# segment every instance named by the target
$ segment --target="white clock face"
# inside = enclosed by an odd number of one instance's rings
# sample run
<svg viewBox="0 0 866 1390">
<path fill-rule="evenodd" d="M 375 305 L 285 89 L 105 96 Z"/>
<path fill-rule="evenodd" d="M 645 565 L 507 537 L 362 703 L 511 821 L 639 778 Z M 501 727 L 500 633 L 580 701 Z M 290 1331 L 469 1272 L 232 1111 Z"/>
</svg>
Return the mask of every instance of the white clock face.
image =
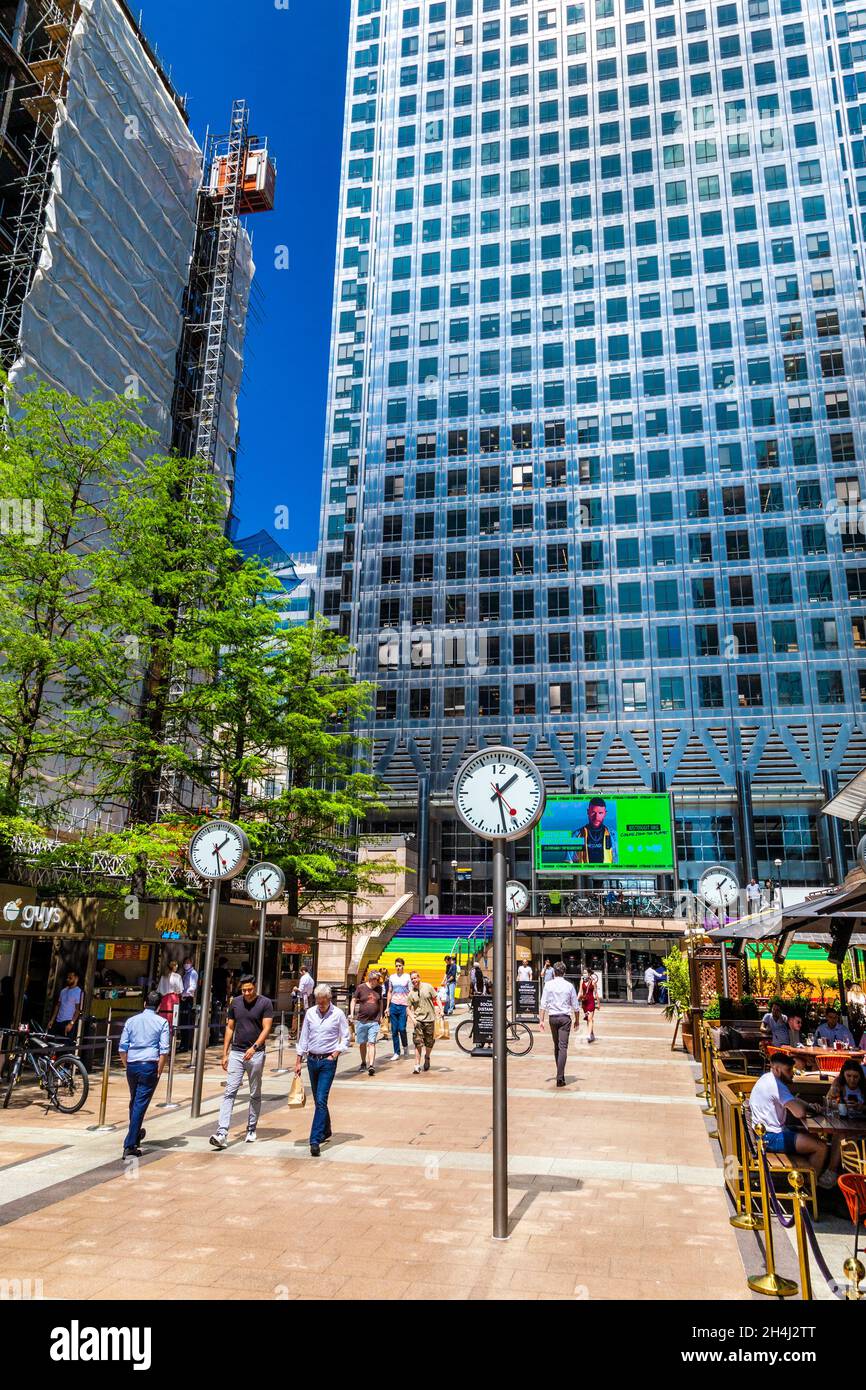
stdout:
<svg viewBox="0 0 866 1390">
<path fill-rule="evenodd" d="M 263 862 L 253 866 L 248 872 L 245 883 L 247 893 L 255 902 L 264 903 L 272 901 L 281 896 L 285 883 L 284 874 L 278 866 L 268 862 Z"/>
<path fill-rule="evenodd" d="M 517 915 L 525 912 L 530 900 L 529 892 L 523 883 L 511 879 L 506 886 L 506 909 L 509 913 Z"/>
<path fill-rule="evenodd" d="M 192 838 L 188 850 L 191 866 L 202 878 L 213 881 L 228 880 L 238 875 L 244 869 L 249 857 L 249 846 L 246 835 L 234 824 L 222 820 L 212 822 L 198 830 Z"/>
<path fill-rule="evenodd" d="M 517 839 L 529 832 L 541 816 L 545 802 L 545 791 L 541 774 L 530 759 L 512 749 L 497 747 L 472 755 L 458 772 L 454 787 L 454 803 L 458 816 L 468 827 L 487 839 Z"/>
<path fill-rule="evenodd" d="M 699 887 L 700 895 L 709 906 L 716 908 L 728 908 L 736 902 L 739 892 L 739 885 L 737 880 L 730 870 L 720 866 L 705 871 L 701 877 Z"/>
</svg>

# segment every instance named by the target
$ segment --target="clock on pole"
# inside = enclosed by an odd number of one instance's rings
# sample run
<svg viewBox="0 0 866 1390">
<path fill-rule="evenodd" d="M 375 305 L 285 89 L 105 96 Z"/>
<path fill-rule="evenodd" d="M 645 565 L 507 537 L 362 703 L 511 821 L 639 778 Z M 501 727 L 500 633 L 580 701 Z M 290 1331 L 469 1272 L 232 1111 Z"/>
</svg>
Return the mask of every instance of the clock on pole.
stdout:
<svg viewBox="0 0 866 1390">
<path fill-rule="evenodd" d="M 723 865 L 714 865 L 704 871 L 699 879 L 699 895 L 710 908 L 717 912 L 727 913 L 729 909 L 737 903 L 740 890 L 738 879 L 732 871 Z"/>
<path fill-rule="evenodd" d="M 260 994 L 263 989 L 263 981 L 267 912 L 267 904 L 277 899 L 282 895 L 285 885 L 285 875 L 278 865 L 268 862 L 261 862 L 252 866 L 247 872 L 245 886 L 247 893 L 252 900 L 260 905 L 259 933 L 256 976 L 257 990 Z"/>
<path fill-rule="evenodd" d="M 509 880 L 506 885 L 506 904 L 509 914 L 516 916 L 524 913 L 529 905 L 530 899 L 529 892 L 524 884 L 517 880 Z"/>
<path fill-rule="evenodd" d="M 210 884 L 209 914 L 204 966 L 201 979 L 201 1005 L 197 1027 L 195 1063 L 191 1107 L 191 1118 L 200 1118 L 203 1085 L 205 1054 L 210 1028 L 211 992 L 221 885 L 242 873 L 249 859 L 250 847 L 246 834 L 238 825 L 226 820 L 211 820 L 196 830 L 190 840 L 187 853 L 190 864 L 197 875 Z"/>
<path fill-rule="evenodd" d="M 471 754 L 457 771 L 452 798 L 458 819 L 469 829 L 492 844 L 493 880 L 493 1233 L 495 1240 L 508 1238 L 506 993 L 507 975 L 507 883 L 506 844 L 530 833 L 541 817 L 545 804 L 545 789 L 542 775 L 532 760 L 520 751 L 498 744 Z"/>
</svg>

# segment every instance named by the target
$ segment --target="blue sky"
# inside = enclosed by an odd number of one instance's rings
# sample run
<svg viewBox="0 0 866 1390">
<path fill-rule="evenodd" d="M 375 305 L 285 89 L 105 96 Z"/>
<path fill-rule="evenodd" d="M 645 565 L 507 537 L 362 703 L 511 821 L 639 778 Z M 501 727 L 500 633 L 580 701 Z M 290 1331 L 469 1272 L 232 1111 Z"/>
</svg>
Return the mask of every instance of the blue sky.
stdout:
<svg viewBox="0 0 866 1390">
<path fill-rule="evenodd" d="M 251 109 L 251 132 L 268 136 L 278 167 L 276 211 L 246 219 L 253 236 L 259 291 L 248 329 L 245 390 L 241 400 L 241 449 L 236 507 L 242 536 L 263 528 L 274 532 L 275 507 L 289 507 L 289 530 L 275 534 L 286 549 L 294 552 L 314 549 L 317 541 L 326 400 L 349 0 L 288 0 L 288 8 L 278 8 L 273 0 L 168 0 L 129 0 L 131 10 L 142 11 L 142 26 L 181 94 L 188 93 L 191 127 L 201 142 L 208 126 L 221 133 L 228 128 L 232 98 L 245 97 Z M 275 246 L 289 247 L 290 270 L 275 270 Z"/>
</svg>

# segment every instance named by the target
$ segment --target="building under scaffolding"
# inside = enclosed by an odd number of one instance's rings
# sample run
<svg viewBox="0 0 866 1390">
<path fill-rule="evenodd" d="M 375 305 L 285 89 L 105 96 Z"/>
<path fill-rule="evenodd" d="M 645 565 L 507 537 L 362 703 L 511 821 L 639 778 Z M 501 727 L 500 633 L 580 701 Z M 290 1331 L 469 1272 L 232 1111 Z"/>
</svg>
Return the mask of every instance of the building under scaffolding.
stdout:
<svg viewBox="0 0 866 1390">
<path fill-rule="evenodd" d="M 160 446 L 206 457 L 231 488 L 238 433 L 237 401 L 242 378 L 244 333 L 253 268 L 251 243 L 240 216 L 273 206 L 274 171 L 263 143 L 249 137 L 245 103 L 235 102 L 228 138 L 208 140 L 203 152 L 190 132 L 186 109 L 123 0 L 22 0 L 0 6 L 0 362 L 16 384 L 32 374 L 78 396 L 124 394 L 143 398 L 146 421 L 158 432 Z"/>
</svg>

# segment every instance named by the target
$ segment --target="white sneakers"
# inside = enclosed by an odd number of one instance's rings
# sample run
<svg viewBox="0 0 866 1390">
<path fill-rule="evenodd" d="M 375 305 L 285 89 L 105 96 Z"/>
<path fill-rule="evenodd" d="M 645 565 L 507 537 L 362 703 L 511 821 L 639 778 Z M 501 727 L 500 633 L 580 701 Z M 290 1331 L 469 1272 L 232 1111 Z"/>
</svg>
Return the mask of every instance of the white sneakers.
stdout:
<svg viewBox="0 0 866 1390">
<path fill-rule="evenodd" d="M 249 1129 L 246 1134 L 245 1141 L 247 1143 L 255 1143 L 257 1140 L 257 1133 L 255 1129 Z"/>
</svg>

